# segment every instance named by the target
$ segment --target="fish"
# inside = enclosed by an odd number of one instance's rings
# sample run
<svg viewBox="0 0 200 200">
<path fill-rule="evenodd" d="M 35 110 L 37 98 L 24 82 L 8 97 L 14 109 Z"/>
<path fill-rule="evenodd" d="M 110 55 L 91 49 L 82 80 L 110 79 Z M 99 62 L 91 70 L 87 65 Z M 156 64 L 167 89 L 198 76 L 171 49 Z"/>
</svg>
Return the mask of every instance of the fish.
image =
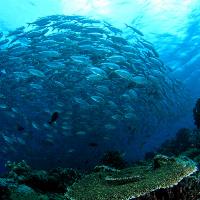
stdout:
<svg viewBox="0 0 200 200">
<path fill-rule="evenodd" d="M 101 81 L 105 79 L 105 77 L 99 74 L 91 74 L 87 76 L 86 79 L 87 80 L 90 82 L 97 82 Z"/>
<path fill-rule="evenodd" d="M 7 44 L 9 41 L 9 39 L 3 39 L 5 40 L 0 40 L 0 46 L 3 45 Z"/>
<path fill-rule="evenodd" d="M 39 56 L 49 58 L 57 58 L 61 57 L 61 54 L 58 52 L 54 50 L 50 50 L 52 51 L 43 51 L 39 52 Z"/>
<path fill-rule="evenodd" d="M 97 67 L 92 67 L 88 69 L 94 74 L 105 77 L 106 78 L 107 77 L 107 73 L 102 69 Z"/>
<path fill-rule="evenodd" d="M 101 142 L 95 140 L 96 136 L 112 145 L 113 139 L 121 133 L 126 136 L 146 133 L 146 129 L 153 132 L 158 127 L 158 123 L 165 123 L 163 119 L 171 119 L 174 107 L 179 108 L 183 99 L 183 86 L 172 78 L 170 68 L 165 66 L 159 57 L 152 43 L 144 40 L 143 35 L 140 31 L 132 27 L 125 30 L 119 29 L 108 22 L 78 15 L 67 16 L 63 15 L 53 15 L 40 18 L 22 27 L 4 34 L 0 38 L 0 63 L 1 67 L 0 78 L 0 87 L 1 91 L 0 98 L 0 119 L 4 125 L 0 128 L 4 130 L 0 137 L 3 141 L 2 149 L 7 148 L 17 156 L 22 148 L 32 148 L 30 159 L 36 157 L 41 158 L 38 150 L 44 149 L 48 145 L 48 151 L 41 156 L 53 155 L 55 149 L 66 159 L 78 153 L 81 140 L 86 140 L 84 144 L 97 149 Z M 14 126 L 14 131 L 9 131 L 4 127 Z M 133 36 L 129 39 L 126 37 L 127 31 Z M 58 120 L 60 126 L 54 126 Z M 32 133 L 31 139 L 26 135 Z"/>
<path fill-rule="evenodd" d="M 39 130 L 40 130 L 40 128 L 38 124 L 37 124 L 34 120 L 31 124 L 34 129 Z"/>
<path fill-rule="evenodd" d="M 51 116 L 50 120 L 47 122 L 51 125 L 58 120 L 59 117 L 59 113 L 58 112 L 54 112 Z"/>
<path fill-rule="evenodd" d="M 3 32 L 0 32 L 0 40 L 3 36 Z"/>
<path fill-rule="evenodd" d="M 45 75 L 42 71 L 35 69 L 29 69 L 28 71 L 31 75 L 36 76 L 41 78 L 45 77 Z"/>
<path fill-rule="evenodd" d="M 122 69 L 118 69 L 120 70 L 116 70 L 112 73 L 114 73 L 119 76 L 119 77 L 125 79 L 123 80 L 131 81 L 133 79 L 133 75 L 127 71 Z"/>
<path fill-rule="evenodd" d="M 107 60 L 112 63 L 125 63 L 126 62 L 126 58 L 124 56 L 118 55 L 113 55 L 109 57 L 108 56 Z"/>
<path fill-rule="evenodd" d="M 115 34 L 121 34 L 122 32 L 123 31 L 115 27 L 111 24 L 105 21 L 104 20 L 105 27 L 106 27 Z"/>
<path fill-rule="evenodd" d="M 1 110 L 5 110 L 8 109 L 8 105 L 6 104 L 0 104 L 0 108 Z"/>
<path fill-rule="evenodd" d="M 142 32 L 135 28 L 126 24 L 125 24 L 127 28 L 129 28 L 139 35 L 141 36 L 145 36 L 144 35 Z"/>
<path fill-rule="evenodd" d="M 118 64 L 111 62 L 104 62 L 100 64 L 100 68 L 104 69 L 106 71 L 112 70 L 116 70 L 120 69 L 120 66 Z"/>
<path fill-rule="evenodd" d="M 104 103 L 104 99 L 100 96 L 91 96 L 91 99 L 95 102 L 100 103 Z"/>
</svg>

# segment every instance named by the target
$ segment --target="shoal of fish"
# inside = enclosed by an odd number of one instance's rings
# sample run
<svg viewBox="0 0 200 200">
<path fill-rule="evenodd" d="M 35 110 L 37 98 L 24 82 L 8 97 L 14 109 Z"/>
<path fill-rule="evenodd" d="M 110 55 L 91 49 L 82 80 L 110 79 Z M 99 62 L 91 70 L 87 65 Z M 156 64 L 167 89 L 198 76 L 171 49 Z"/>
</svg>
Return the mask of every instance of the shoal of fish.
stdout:
<svg viewBox="0 0 200 200">
<path fill-rule="evenodd" d="M 132 37 L 129 41 L 123 31 L 106 22 L 80 16 L 53 15 L 42 18 L 4 34 L 0 32 L 0 110 L 1 128 L 0 140 L 3 145 L 0 151 L 4 153 L 10 151 L 15 151 L 15 145 L 26 145 L 30 138 L 37 138 L 39 134 L 44 142 L 54 144 L 55 139 L 59 134 L 66 138 L 71 137 L 83 137 L 87 135 L 102 135 L 103 139 L 108 140 L 110 135 L 118 133 L 118 128 L 125 132 L 140 133 L 145 130 L 153 130 L 159 122 L 168 117 L 172 117 L 173 109 L 179 106 L 177 94 L 181 93 L 182 88 L 177 80 L 170 76 L 170 69 L 159 58 L 158 54 L 151 43 L 145 40 L 143 34 L 138 30 L 126 24 L 126 29 Z M 75 150 L 69 149 L 69 153 Z"/>
</svg>

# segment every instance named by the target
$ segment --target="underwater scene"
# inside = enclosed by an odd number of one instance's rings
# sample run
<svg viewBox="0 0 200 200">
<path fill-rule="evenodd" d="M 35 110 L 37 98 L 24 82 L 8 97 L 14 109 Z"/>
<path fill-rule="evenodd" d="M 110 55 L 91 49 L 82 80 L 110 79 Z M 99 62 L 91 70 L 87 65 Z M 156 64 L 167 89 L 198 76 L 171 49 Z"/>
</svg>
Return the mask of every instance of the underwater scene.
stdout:
<svg viewBox="0 0 200 200">
<path fill-rule="evenodd" d="M 200 49 L 200 0 L 19 0 L 0 0 L 0 200 L 200 200 Z"/>
</svg>

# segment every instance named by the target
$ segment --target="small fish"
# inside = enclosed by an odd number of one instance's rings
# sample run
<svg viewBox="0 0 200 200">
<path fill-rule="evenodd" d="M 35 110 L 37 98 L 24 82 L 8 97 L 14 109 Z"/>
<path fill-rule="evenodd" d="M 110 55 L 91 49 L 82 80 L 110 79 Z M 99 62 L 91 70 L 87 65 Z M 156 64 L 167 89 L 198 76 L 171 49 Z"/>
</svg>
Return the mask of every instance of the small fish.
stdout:
<svg viewBox="0 0 200 200">
<path fill-rule="evenodd" d="M 5 39 L 0 41 L 0 45 L 3 45 L 9 42 L 9 39 Z"/>
<path fill-rule="evenodd" d="M 76 150 L 74 149 L 70 149 L 66 152 L 71 153 L 72 153 Z"/>
<path fill-rule="evenodd" d="M 3 36 L 3 32 L 0 32 L 0 38 L 4 37 Z"/>
<path fill-rule="evenodd" d="M 51 116 L 51 118 L 49 122 L 48 122 L 50 125 L 54 123 L 56 120 L 57 122 L 57 120 L 59 117 L 59 113 L 58 112 L 54 112 Z"/>
<path fill-rule="evenodd" d="M 144 36 L 144 34 L 140 31 L 133 27 L 126 24 L 125 23 L 126 27 L 127 27 L 131 29 L 136 33 L 141 36 Z"/>
<path fill-rule="evenodd" d="M 8 108 L 9 107 L 5 104 L 0 104 L 0 109 L 2 109 L 3 110 Z"/>
</svg>

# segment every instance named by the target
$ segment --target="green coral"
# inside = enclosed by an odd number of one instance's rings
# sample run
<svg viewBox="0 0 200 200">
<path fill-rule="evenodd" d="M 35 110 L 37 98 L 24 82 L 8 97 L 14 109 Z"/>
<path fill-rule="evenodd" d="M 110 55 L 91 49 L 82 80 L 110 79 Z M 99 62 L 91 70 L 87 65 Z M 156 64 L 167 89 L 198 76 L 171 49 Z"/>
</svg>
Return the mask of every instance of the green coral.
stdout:
<svg viewBox="0 0 200 200">
<path fill-rule="evenodd" d="M 64 193 L 66 189 L 66 187 L 72 185 L 75 181 L 81 177 L 81 174 L 77 171 L 73 169 L 69 168 L 58 168 L 47 171 L 43 170 L 37 170 L 31 169 L 23 159 L 21 162 L 12 162 L 8 161 L 5 166 L 10 170 L 8 174 L 8 177 L 12 179 L 16 184 L 24 184 L 36 190 L 36 191 L 51 192 Z"/>
<path fill-rule="evenodd" d="M 194 158 L 200 155 L 200 149 L 198 148 L 188 148 L 186 152 L 185 150 L 181 155 L 186 156 L 192 159 L 196 159 Z"/>
<path fill-rule="evenodd" d="M 42 194 L 34 191 L 28 192 L 21 192 L 17 190 L 10 190 L 10 192 L 8 193 L 10 193 L 8 198 L 11 200 L 66 200 L 66 198 L 61 194 L 56 194 L 54 193 L 50 194 L 52 193 Z"/>
<path fill-rule="evenodd" d="M 26 173 L 30 171 L 31 169 L 29 165 L 27 165 L 27 164 L 23 159 L 22 161 L 17 163 L 15 162 L 7 161 L 5 165 L 5 167 L 9 168 L 12 172 L 13 171 L 18 174 L 19 173 Z"/>
<path fill-rule="evenodd" d="M 101 172 L 99 171 L 106 172 L 116 172 L 121 171 L 115 168 L 104 165 L 98 165 L 100 166 L 96 166 L 93 171 L 96 172 Z"/>
<path fill-rule="evenodd" d="M 108 183 L 110 183 L 114 185 L 114 184 L 118 185 L 122 184 L 126 184 L 130 182 L 136 182 L 140 180 L 142 178 L 139 176 L 125 176 L 121 177 L 120 175 L 120 177 L 116 176 L 106 176 L 105 179 L 107 182 Z"/>
<path fill-rule="evenodd" d="M 138 197 L 161 188 L 167 188 L 175 185 L 183 179 L 197 170 L 196 165 L 193 161 L 185 158 L 167 158 L 169 157 L 159 155 L 155 158 L 157 162 L 161 165 L 155 169 L 152 167 L 152 163 L 145 164 L 140 166 L 136 166 L 124 169 L 114 172 L 98 172 L 87 175 L 78 182 L 75 183 L 70 187 L 65 195 L 68 199 L 73 200 L 129 200 L 135 197 Z"/>
<path fill-rule="evenodd" d="M 34 192 L 30 192 L 26 193 L 19 192 L 15 190 L 11 191 L 10 192 L 10 196 L 8 197 L 12 200 L 49 200 L 48 196 Z"/>
</svg>

